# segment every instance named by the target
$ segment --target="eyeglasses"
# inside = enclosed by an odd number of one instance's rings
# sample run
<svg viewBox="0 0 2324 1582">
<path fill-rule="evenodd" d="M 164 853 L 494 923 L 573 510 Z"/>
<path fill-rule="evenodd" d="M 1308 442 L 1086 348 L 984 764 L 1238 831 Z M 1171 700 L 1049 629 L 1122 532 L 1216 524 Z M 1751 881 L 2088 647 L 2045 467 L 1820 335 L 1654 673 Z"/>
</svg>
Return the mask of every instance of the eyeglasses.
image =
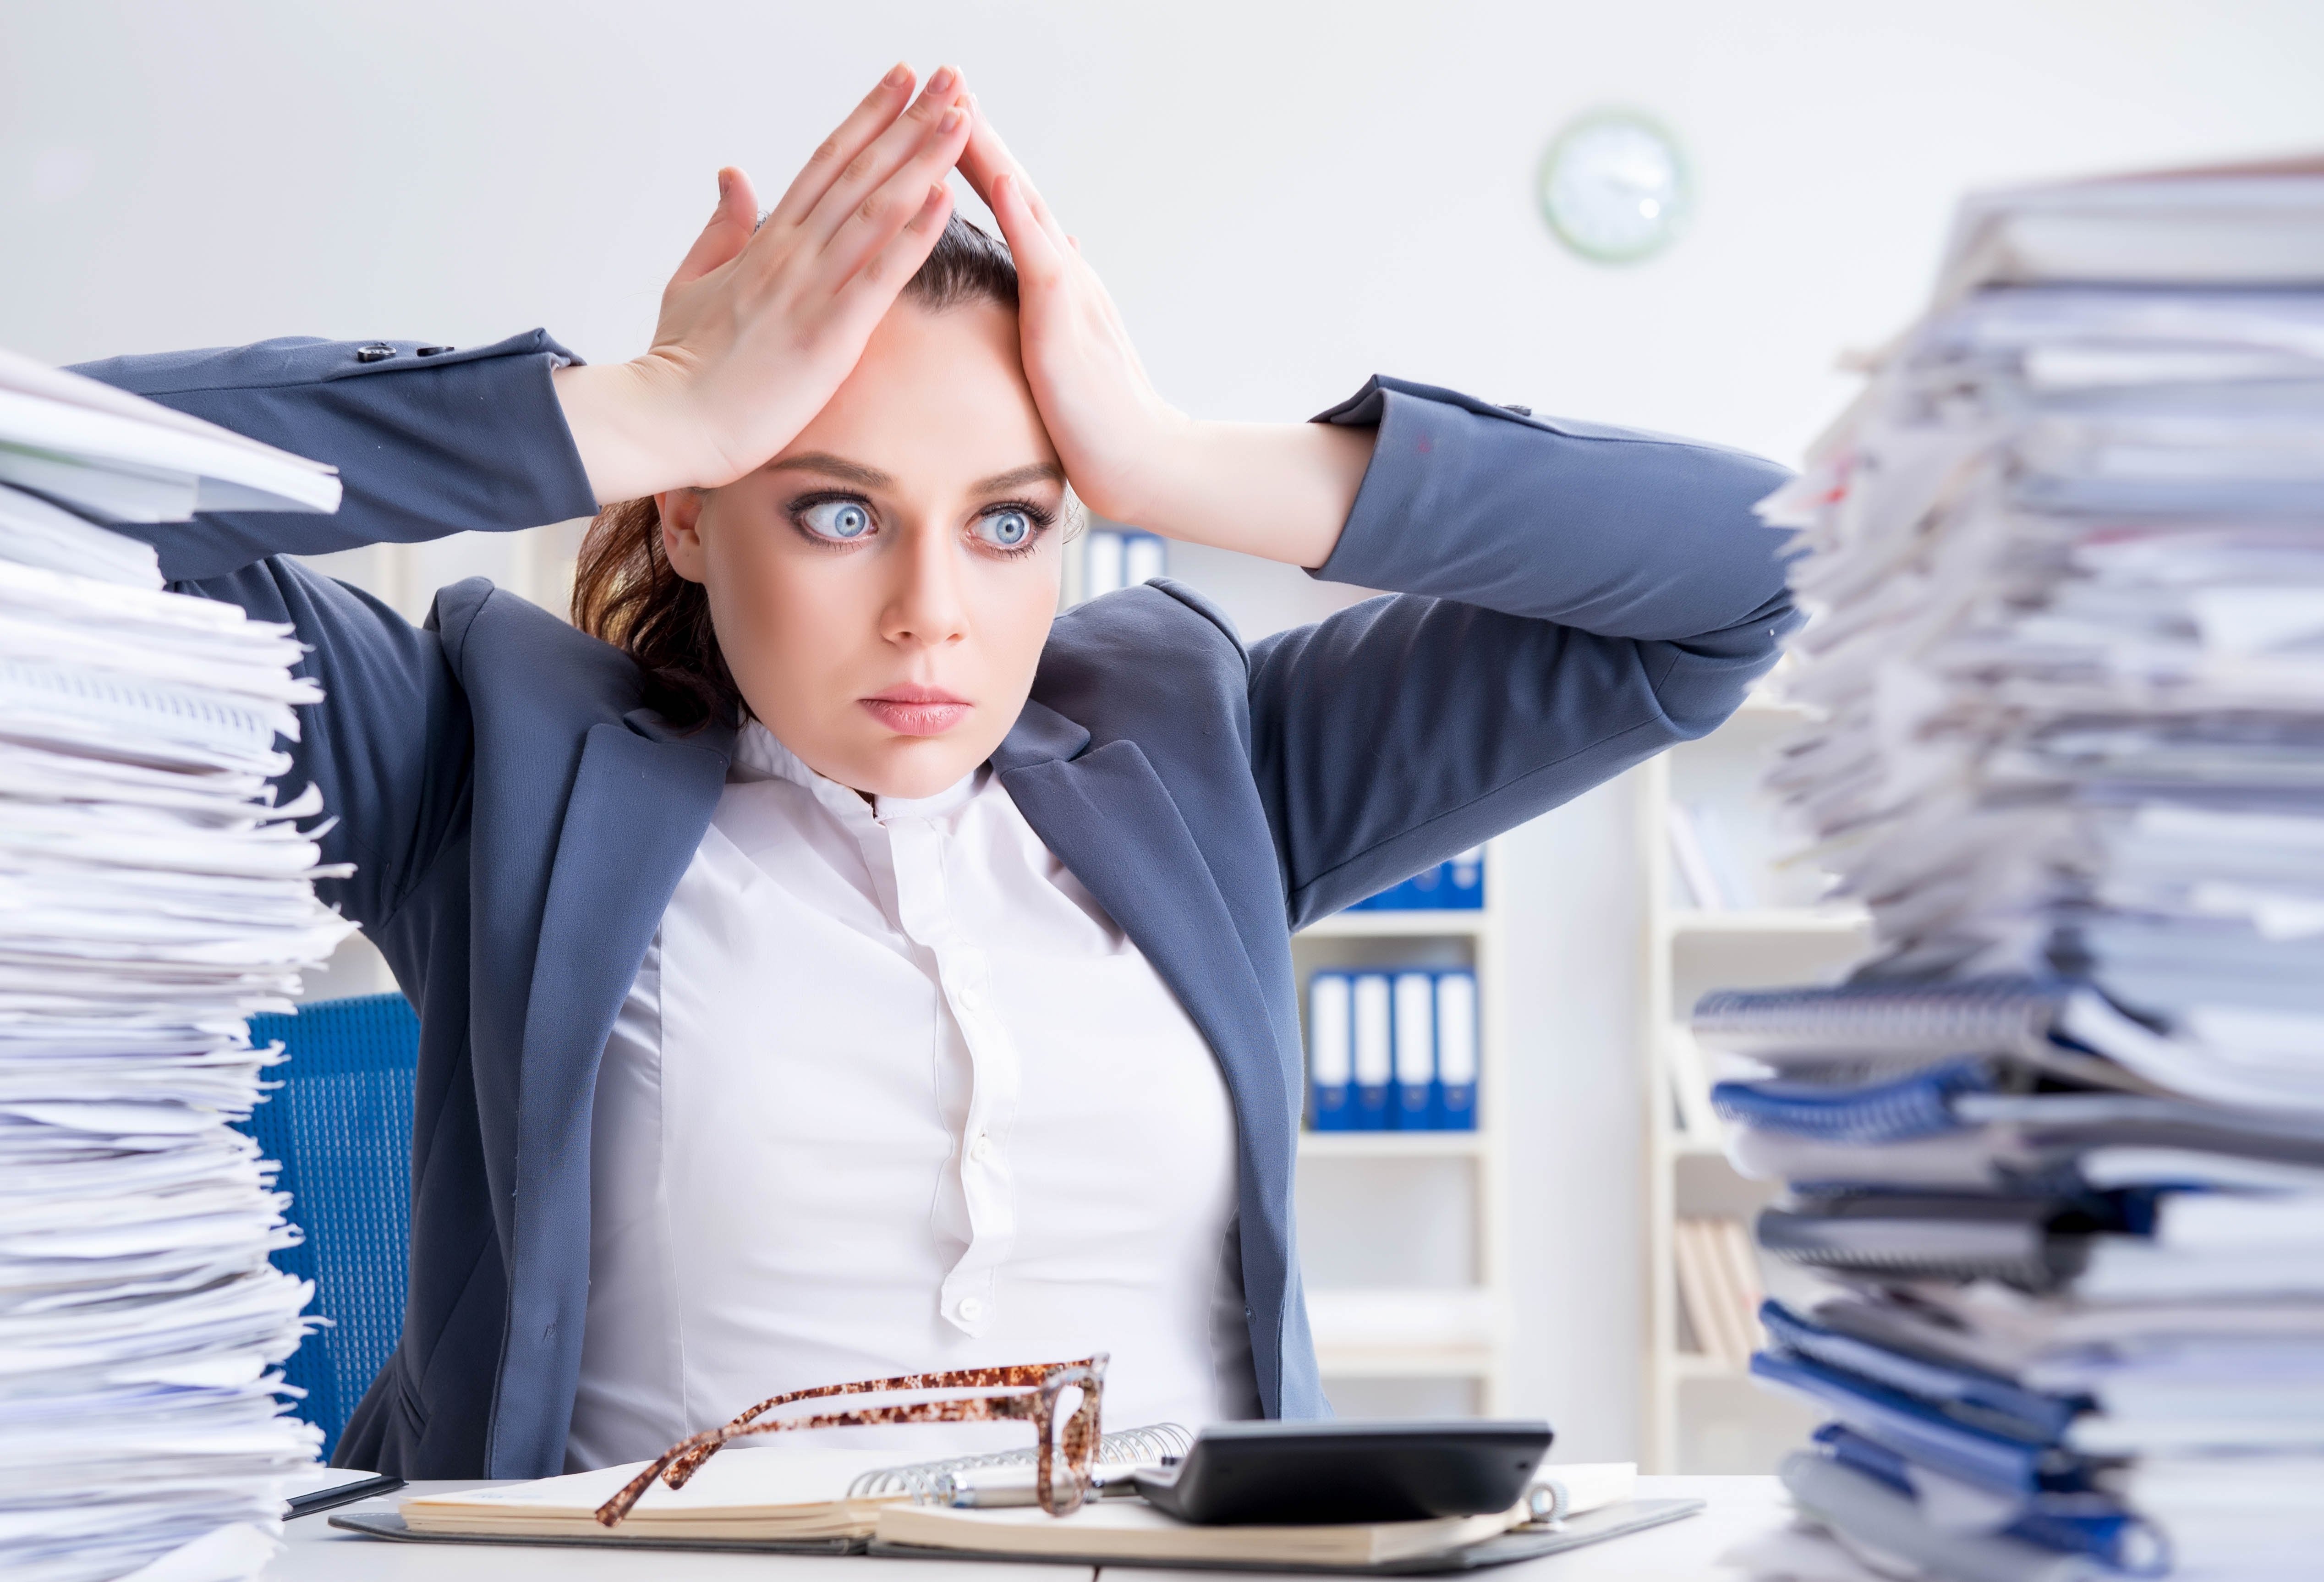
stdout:
<svg viewBox="0 0 2324 1582">
<path fill-rule="evenodd" d="M 1038 1505 L 1052 1516 L 1065 1516 L 1079 1509 L 1090 1494 L 1099 1442 L 1102 1386 L 1109 1354 L 1099 1353 L 1075 1363 L 982 1367 L 830 1385 L 779 1395 L 752 1406 L 719 1429 L 700 1432 L 673 1446 L 595 1512 L 595 1521 L 609 1528 L 619 1525 L 659 1477 L 672 1490 L 680 1489 L 719 1448 L 739 1438 L 808 1429 L 901 1423 L 1017 1420 L 1033 1422 L 1037 1429 L 1036 1492 Z M 804 1401 L 856 1394 L 983 1388 L 1008 1392 L 759 1421 L 774 1408 Z M 1078 1400 L 1061 1422 L 1057 1408 L 1068 1392 L 1078 1391 Z"/>
</svg>

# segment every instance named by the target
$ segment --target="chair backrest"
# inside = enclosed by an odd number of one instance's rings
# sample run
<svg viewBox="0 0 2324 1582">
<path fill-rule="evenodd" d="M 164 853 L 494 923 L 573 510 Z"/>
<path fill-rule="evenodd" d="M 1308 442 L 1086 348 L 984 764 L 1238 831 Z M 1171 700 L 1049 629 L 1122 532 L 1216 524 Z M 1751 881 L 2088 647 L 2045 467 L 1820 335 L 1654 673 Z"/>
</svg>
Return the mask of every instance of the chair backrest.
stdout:
<svg viewBox="0 0 2324 1582">
<path fill-rule="evenodd" d="M 324 1429 L 324 1456 L 329 1457 L 355 1406 L 393 1350 L 401 1332 L 408 1274 L 413 1095 L 420 1026 L 410 1004 L 398 993 L 317 1003 L 290 1015 L 255 1015 L 249 1020 L 254 1042 L 283 1041 L 291 1058 L 269 1074 L 282 1084 L 243 1126 L 281 1167 L 277 1187 L 291 1196 L 288 1217 L 305 1233 L 301 1244 L 274 1253 L 276 1265 L 317 1285 L 311 1310 L 334 1321 L 309 1337 L 284 1367 L 288 1382 L 307 1392 L 297 1414 Z"/>
</svg>

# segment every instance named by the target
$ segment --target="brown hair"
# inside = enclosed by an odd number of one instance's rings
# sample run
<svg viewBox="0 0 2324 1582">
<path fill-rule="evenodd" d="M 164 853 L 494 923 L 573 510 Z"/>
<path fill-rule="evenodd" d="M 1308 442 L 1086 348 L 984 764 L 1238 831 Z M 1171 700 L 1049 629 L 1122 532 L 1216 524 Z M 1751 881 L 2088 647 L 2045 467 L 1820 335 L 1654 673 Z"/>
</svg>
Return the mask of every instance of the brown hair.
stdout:
<svg viewBox="0 0 2324 1582">
<path fill-rule="evenodd" d="M 743 702 L 716 639 L 704 586 L 680 577 L 666 558 L 657 501 L 650 496 L 605 506 L 590 524 L 578 552 L 571 605 L 574 625 L 622 650 L 644 672 L 644 701 L 675 725 L 697 728 L 713 721 L 739 724 Z M 1017 308 L 1017 271 L 1005 243 L 956 214 L 951 217 L 932 253 L 899 294 L 934 311 L 976 301 Z"/>
</svg>

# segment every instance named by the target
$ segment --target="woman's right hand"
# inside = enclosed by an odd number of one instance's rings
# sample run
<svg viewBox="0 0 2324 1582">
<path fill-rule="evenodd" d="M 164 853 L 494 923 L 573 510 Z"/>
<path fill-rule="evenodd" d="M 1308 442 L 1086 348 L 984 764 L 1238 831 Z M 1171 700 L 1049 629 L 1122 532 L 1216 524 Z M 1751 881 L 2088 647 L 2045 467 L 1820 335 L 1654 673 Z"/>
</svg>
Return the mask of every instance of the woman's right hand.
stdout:
<svg viewBox="0 0 2324 1582">
<path fill-rule="evenodd" d="M 965 86 L 954 68 L 940 68 L 912 103 L 913 73 L 900 63 L 885 77 L 809 160 L 761 226 L 752 185 L 740 170 L 721 170 L 718 208 L 666 288 L 651 348 L 626 364 L 565 366 L 553 375 L 558 396 L 596 498 L 605 504 L 685 486 L 717 487 L 757 468 L 779 452 L 819 412 L 854 367 L 873 329 L 936 245 L 952 211 L 945 182 L 971 134 Z"/>
</svg>

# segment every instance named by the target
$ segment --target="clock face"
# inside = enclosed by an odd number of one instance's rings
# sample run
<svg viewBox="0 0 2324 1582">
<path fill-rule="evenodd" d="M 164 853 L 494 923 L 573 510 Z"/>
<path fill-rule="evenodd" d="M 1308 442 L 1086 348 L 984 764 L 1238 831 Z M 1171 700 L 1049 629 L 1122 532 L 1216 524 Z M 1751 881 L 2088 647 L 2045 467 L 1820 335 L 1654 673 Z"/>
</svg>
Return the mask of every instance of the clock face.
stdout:
<svg viewBox="0 0 2324 1582">
<path fill-rule="evenodd" d="M 1652 120 L 1632 111 L 1602 111 L 1582 117 L 1564 128 L 1552 143 L 1540 167 L 1539 190 L 1544 213 L 1554 232 L 1574 252 L 1597 263 L 1636 263 L 1662 250 L 1679 236 L 1692 209 L 1692 179 L 1674 138 Z"/>
</svg>

